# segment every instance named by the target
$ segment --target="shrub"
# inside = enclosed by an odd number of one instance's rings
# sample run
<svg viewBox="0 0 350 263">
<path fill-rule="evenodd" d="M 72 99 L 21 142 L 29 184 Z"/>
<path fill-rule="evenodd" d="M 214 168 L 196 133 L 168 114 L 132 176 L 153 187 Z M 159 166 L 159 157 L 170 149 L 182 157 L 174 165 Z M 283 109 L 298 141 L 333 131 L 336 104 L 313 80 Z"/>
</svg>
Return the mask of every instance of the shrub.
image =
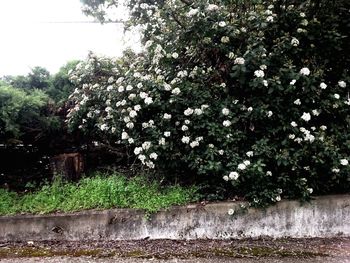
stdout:
<svg viewBox="0 0 350 263">
<path fill-rule="evenodd" d="M 349 190 L 349 164 L 350 136 L 348 131 L 350 99 L 348 94 L 349 72 L 348 42 L 349 22 L 347 1 L 337 1 L 326 5 L 326 1 L 250 1 L 214 1 L 212 5 L 205 1 L 177 1 L 130 2 L 132 19 L 128 23 L 140 26 L 145 50 L 140 54 L 126 53 L 123 58 L 117 61 L 92 55 L 85 62 L 78 65 L 71 78 L 81 86 L 70 96 L 76 103 L 67 116 L 71 129 L 80 129 L 97 140 L 120 148 L 150 169 L 180 173 L 186 170 L 206 180 L 216 179 L 217 185 L 227 180 L 227 186 L 234 195 L 244 196 L 256 206 L 279 201 L 283 197 L 307 199 L 313 191 L 319 194 Z"/>
</svg>

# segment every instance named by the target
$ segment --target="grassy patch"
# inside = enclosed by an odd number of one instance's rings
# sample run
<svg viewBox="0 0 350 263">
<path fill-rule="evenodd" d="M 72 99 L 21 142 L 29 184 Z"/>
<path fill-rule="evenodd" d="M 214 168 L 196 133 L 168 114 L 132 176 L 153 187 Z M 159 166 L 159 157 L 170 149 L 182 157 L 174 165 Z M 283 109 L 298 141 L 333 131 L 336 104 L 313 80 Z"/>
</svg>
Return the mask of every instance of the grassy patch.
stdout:
<svg viewBox="0 0 350 263">
<path fill-rule="evenodd" d="M 40 190 L 22 195 L 2 189 L 0 189 L 0 215 L 8 215 L 22 213 L 39 214 L 57 212 L 70 212 L 89 209 L 129 208 L 144 209 L 148 214 L 175 205 L 180 205 L 188 203 L 196 199 L 196 188 L 185 188 L 178 186 L 161 187 L 157 182 L 149 182 L 142 177 L 137 177 L 130 179 L 124 176 L 116 174 L 108 176 L 102 174 L 98 174 L 89 178 L 84 178 L 77 183 L 69 183 L 60 181 L 56 181 L 49 185 L 44 185 Z"/>
</svg>

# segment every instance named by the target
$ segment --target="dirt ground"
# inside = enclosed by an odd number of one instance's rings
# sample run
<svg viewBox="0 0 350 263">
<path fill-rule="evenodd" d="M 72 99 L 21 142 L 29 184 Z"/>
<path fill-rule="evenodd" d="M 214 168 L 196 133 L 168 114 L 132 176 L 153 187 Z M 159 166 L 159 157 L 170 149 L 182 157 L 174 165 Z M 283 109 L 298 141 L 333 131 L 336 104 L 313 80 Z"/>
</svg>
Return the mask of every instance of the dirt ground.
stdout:
<svg viewBox="0 0 350 263">
<path fill-rule="evenodd" d="M 172 262 L 195 263 L 199 262 L 208 263 L 259 263 L 263 262 L 276 263 L 343 263 L 350 262 L 350 238 L 319 239 L 267 239 L 225 240 L 193 240 L 189 241 L 167 240 L 116 241 L 104 241 L 64 242 L 59 241 L 37 242 L 0 243 L 0 261 L 5 263 L 34 262 L 62 263 L 69 262 L 89 262 L 94 263 L 101 262 L 140 263 L 145 262 L 168 263 Z"/>
<path fill-rule="evenodd" d="M 100 259 L 85 257 L 74 258 L 68 257 L 55 257 L 51 258 L 36 258 L 14 259 L 10 259 L 0 260 L 3 263 L 44 263 L 350 263 L 350 258 L 330 258 L 328 257 L 303 259 L 289 258 L 261 258 L 257 259 L 247 258 L 240 259 L 234 258 L 221 258 L 203 259 L 199 258 L 195 259 L 172 259 L 166 260 L 140 259 L 110 258 Z"/>
</svg>

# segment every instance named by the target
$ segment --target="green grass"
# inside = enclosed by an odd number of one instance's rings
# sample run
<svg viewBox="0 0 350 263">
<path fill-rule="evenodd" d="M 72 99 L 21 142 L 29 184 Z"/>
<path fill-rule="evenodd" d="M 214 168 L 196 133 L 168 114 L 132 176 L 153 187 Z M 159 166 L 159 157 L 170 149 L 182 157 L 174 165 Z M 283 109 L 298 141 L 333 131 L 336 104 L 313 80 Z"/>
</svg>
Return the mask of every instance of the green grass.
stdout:
<svg viewBox="0 0 350 263">
<path fill-rule="evenodd" d="M 157 182 L 149 182 L 142 177 L 137 177 L 129 179 L 121 175 L 115 175 L 105 176 L 102 174 L 97 174 L 89 178 L 83 178 L 79 183 L 69 183 L 60 181 L 56 181 L 49 185 L 45 185 L 37 191 L 20 195 L 0 188 L 0 215 L 9 215 L 25 213 L 32 214 L 40 214 L 58 212 L 70 212 L 91 209 L 128 208 L 143 209 L 148 213 L 152 213 L 169 207 L 175 205 L 182 205 L 197 200 L 195 187 L 189 188 L 185 188 L 178 186 L 161 187 Z"/>
</svg>

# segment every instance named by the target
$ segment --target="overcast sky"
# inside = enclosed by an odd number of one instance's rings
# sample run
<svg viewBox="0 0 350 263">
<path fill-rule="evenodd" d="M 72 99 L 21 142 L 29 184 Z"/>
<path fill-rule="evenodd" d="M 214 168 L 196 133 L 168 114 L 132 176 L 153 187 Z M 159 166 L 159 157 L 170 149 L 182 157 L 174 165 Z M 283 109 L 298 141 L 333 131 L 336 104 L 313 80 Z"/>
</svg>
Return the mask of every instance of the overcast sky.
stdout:
<svg viewBox="0 0 350 263">
<path fill-rule="evenodd" d="M 78 59 L 85 59 L 89 50 L 96 53 L 111 56 L 119 56 L 123 48 L 135 45 L 137 38 L 132 39 L 130 35 L 124 36 L 123 29 L 121 24 L 107 24 L 103 25 L 96 23 L 66 23 L 69 22 L 84 22 L 93 21 L 93 18 L 87 17 L 81 12 L 81 5 L 80 0 L 0 0 L 0 76 L 9 75 L 27 74 L 34 66 L 41 66 L 46 68 L 52 73 L 54 73 L 69 60 Z"/>
</svg>

